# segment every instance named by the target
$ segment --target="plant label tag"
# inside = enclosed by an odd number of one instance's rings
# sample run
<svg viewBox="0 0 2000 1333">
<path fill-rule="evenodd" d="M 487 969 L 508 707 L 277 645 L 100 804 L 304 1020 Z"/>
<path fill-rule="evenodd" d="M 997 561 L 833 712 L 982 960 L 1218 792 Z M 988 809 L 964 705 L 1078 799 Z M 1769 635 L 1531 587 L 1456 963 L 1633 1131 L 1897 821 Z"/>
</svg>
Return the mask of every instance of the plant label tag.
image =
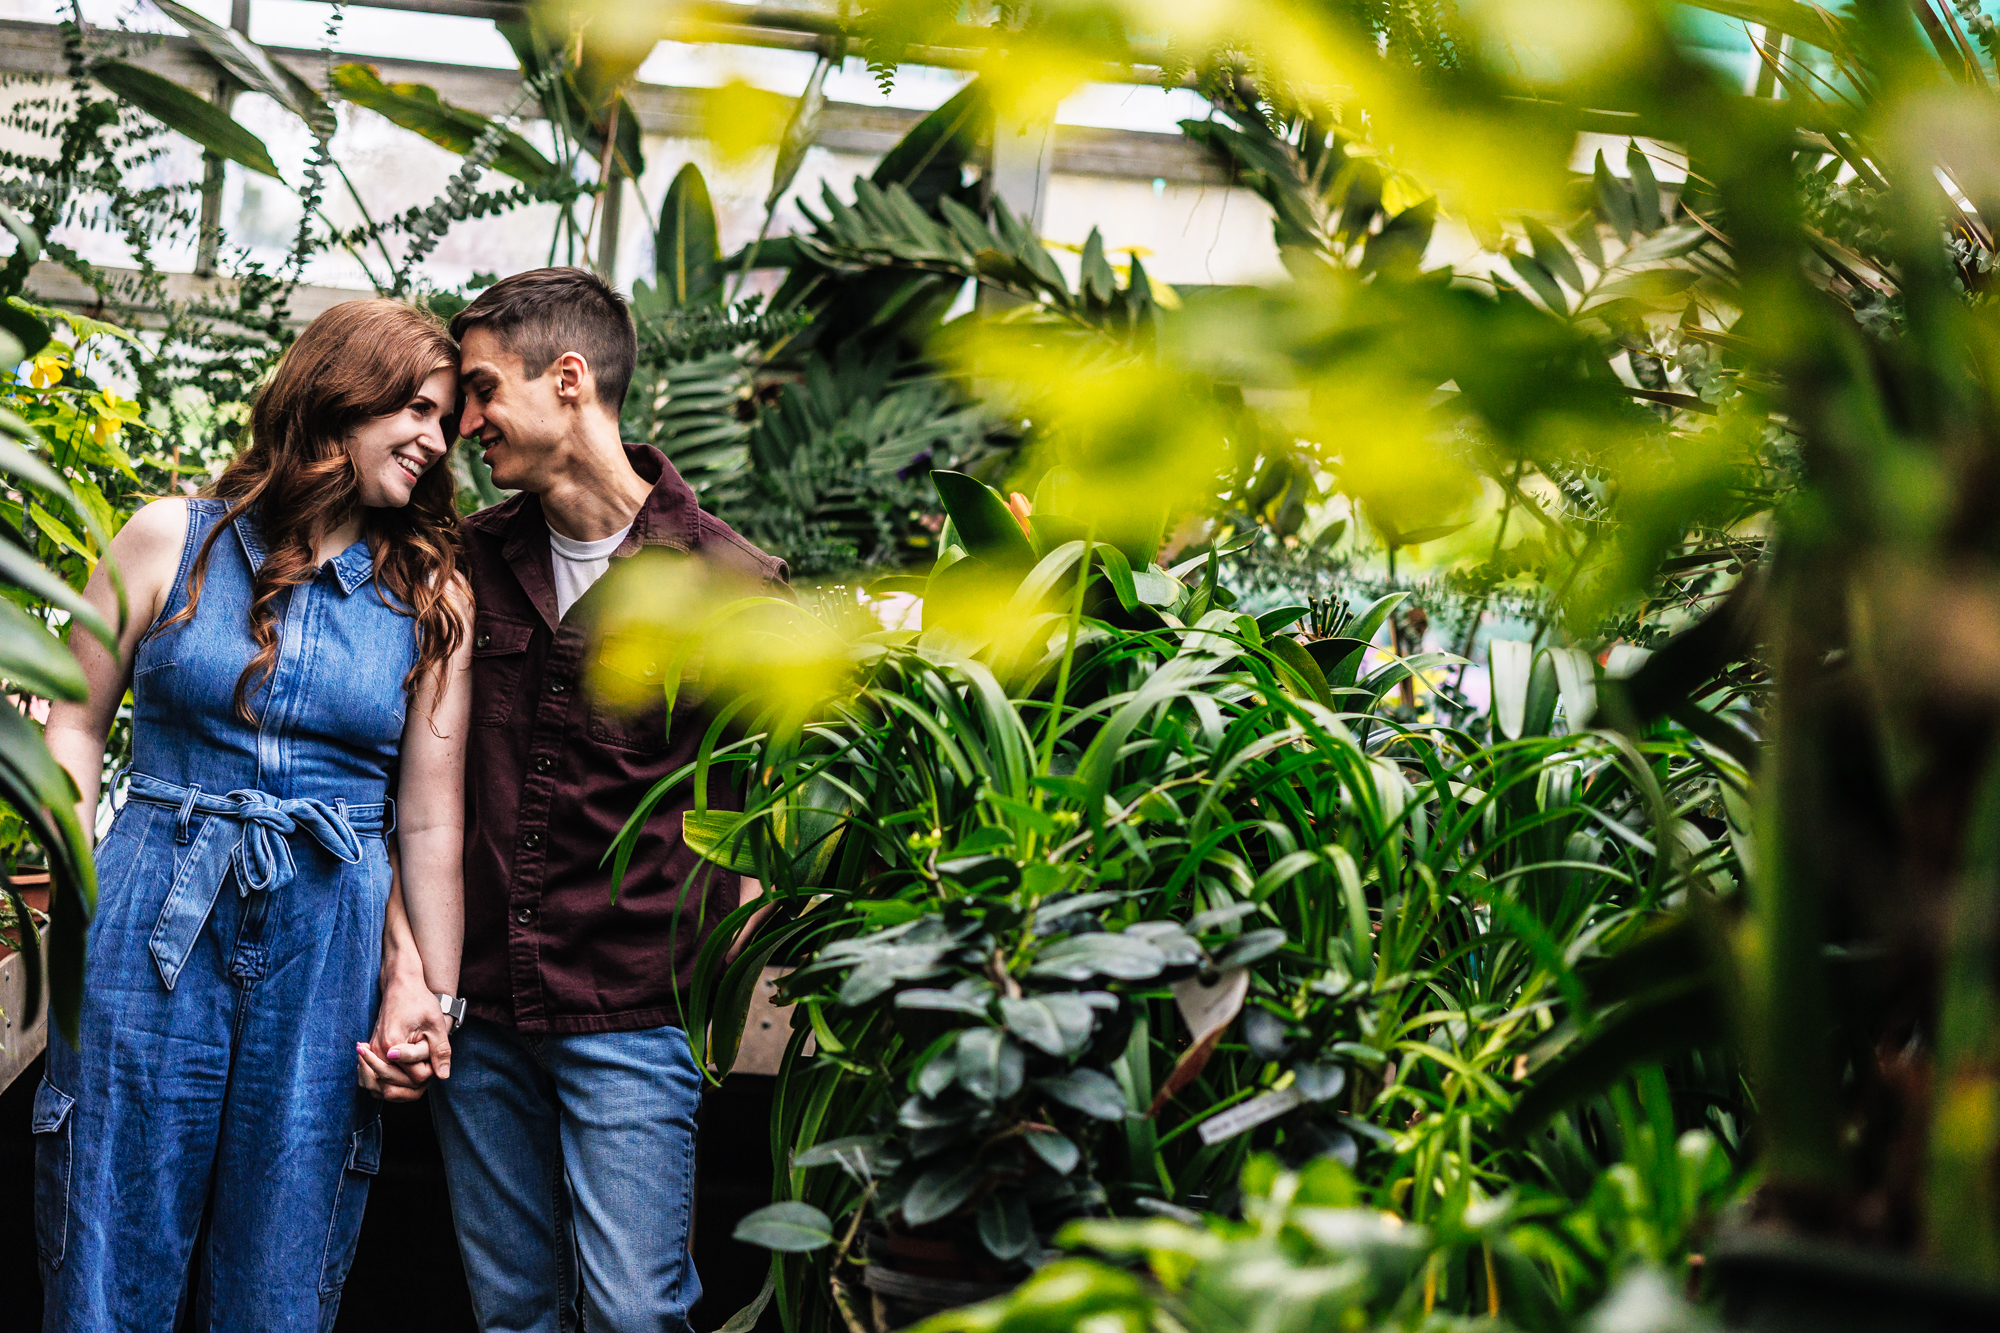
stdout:
<svg viewBox="0 0 2000 1333">
<path fill-rule="evenodd" d="M 1252 1099 L 1202 1123 L 1197 1131 L 1204 1144 L 1211 1145 L 1233 1137 L 1281 1115 L 1304 1103 L 1304 1095 L 1295 1087 L 1288 1087 Z"/>
<path fill-rule="evenodd" d="M 1247 968 L 1232 968 L 1219 976 L 1213 985 L 1204 985 L 1196 975 L 1172 985 L 1172 994 L 1181 1015 L 1189 1030 L 1192 1044 L 1200 1045 L 1229 1024 L 1241 1010 L 1246 999 L 1249 979 Z"/>
</svg>

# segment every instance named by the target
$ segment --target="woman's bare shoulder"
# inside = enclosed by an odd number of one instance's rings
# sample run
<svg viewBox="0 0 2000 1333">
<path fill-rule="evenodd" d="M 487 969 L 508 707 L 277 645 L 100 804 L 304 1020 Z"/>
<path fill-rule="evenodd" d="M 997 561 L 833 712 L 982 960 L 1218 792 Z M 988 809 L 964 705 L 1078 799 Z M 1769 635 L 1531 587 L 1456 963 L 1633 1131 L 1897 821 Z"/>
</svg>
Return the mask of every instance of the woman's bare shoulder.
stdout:
<svg viewBox="0 0 2000 1333">
<path fill-rule="evenodd" d="M 168 580 L 175 574 L 189 529 L 190 501 L 181 497 L 168 497 L 149 502 L 130 517 L 112 540 L 110 551 L 126 578 L 143 578 L 149 573 Z"/>
</svg>

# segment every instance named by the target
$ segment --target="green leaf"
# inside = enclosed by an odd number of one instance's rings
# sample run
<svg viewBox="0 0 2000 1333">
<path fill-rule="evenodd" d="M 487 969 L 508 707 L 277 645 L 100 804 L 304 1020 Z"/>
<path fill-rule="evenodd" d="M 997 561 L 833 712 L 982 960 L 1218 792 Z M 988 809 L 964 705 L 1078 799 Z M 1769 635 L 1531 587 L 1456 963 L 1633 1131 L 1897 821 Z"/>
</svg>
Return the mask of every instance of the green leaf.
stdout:
<svg viewBox="0 0 2000 1333">
<path fill-rule="evenodd" d="M 1629 245 L 1634 233 L 1634 203 L 1626 187 L 1611 174 L 1600 148 L 1595 159 L 1594 176 L 1598 207 L 1602 215 L 1612 226 L 1622 241 Z"/>
<path fill-rule="evenodd" d="M 1073 1056 L 1085 1049 L 1095 1025 L 1092 1007 L 1079 996 L 1062 994 L 1003 999 L 999 1002 L 1003 1019 L 1012 1034 L 1030 1045 L 1056 1056 Z"/>
<path fill-rule="evenodd" d="M 734 1229 L 733 1239 L 783 1253 L 802 1253 L 819 1250 L 833 1241 L 831 1220 L 820 1209 L 799 1201 L 785 1201 L 766 1206 L 744 1217 Z"/>
<path fill-rule="evenodd" d="M 1081 982 L 1099 975 L 1124 980 L 1147 980 L 1158 975 L 1167 965 L 1165 954 L 1144 940 L 1121 934 L 1093 933 L 1064 940 L 1042 951 L 1029 970 L 1030 975 L 1055 977 L 1074 982 Z"/>
<path fill-rule="evenodd" d="M 1587 288 L 1580 269 L 1567 247 L 1545 226 L 1531 218 L 1526 218 L 1523 223 L 1535 257 L 1548 272 L 1569 285 L 1572 290 L 1582 294 Z"/>
<path fill-rule="evenodd" d="M 311 87 L 242 33 L 220 25 L 174 0 L 154 0 L 155 7 L 183 28 L 198 45 L 249 91 L 265 96 L 294 113 L 320 138 L 332 134 L 334 119 L 331 109 Z"/>
<path fill-rule="evenodd" d="M 263 142 L 220 108 L 166 78 L 124 61 L 105 60 L 92 67 L 92 76 L 114 94 L 218 156 L 275 179 L 283 179 Z"/>
<path fill-rule="evenodd" d="M 688 846 L 704 859 L 735 873 L 754 876 L 758 873 L 748 834 L 749 820 L 736 813 L 724 811 L 690 811 L 683 812 L 684 838 Z"/>
<path fill-rule="evenodd" d="M 901 1206 L 905 1222 L 912 1227 L 922 1226 L 949 1216 L 969 1200 L 984 1177 L 984 1168 L 976 1161 L 944 1164 L 933 1168 L 917 1178 L 903 1197 Z"/>
<path fill-rule="evenodd" d="M 785 128 L 774 163 L 772 183 L 763 204 L 767 211 L 773 207 L 794 182 L 809 150 L 816 141 L 826 100 L 823 84 L 831 64 L 823 55 L 817 62 Z"/>
<path fill-rule="evenodd" d="M 81 701 L 87 697 L 87 685 L 77 661 L 43 621 L 9 601 L 0 598 L 0 674 L 21 689 L 44 698 Z"/>
<path fill-rule="evenodd" d="M 488 116 L 444 102 L 434 88 L 416 83 L 385 84 L 372 66 L 352 62 L 334 67 L 330 80 L 342 96 L 453 152 L 465 155 L 493 122 Z M 508 130 L 490 164 L 494 170 L 530 185 L 544 183 L 556 173 L 556 166 L 526 139 Z"/>
<path fill-rule="evenodd" d="M 1339 705 L 1322 670 L 1311 654 L 1292 638 L 1274 635 L 1263 643 L 1264 651 L 1279 662 L 1302 688 L 1298 692 L 1331 709 L 1337 709 Z"/>
<path fill-rule="evenodd" d="M 1635 223 L 1639 229 L 1649 234 L 1658 230 L 1666 224 L 1661 202 L 1661 191 L 1647 155 L 1634 142 L 1628 146 L 1627 165 L 1632 184 L 1635 207 Z"/>
<path fill-rule="evenodd" d="M 978 154 L 991 132 L 992 108 L 982 79 L 974 79 L 937 109 L 926 116 L 883 156 L 869 179 L 885 189 L 893 184 L 903 186 L 920 205 L 929 206 L 932 201 L 960 187 L 963 167 Z"/>
<path fill-rule="evenodd" d="M 1330 687 L 1343 688 L 1352 686 L 1368 644 L 1366 640 L 1347 636 L 1338 636 L 1308 642 L 1303 648 L 1320 669 Z"/>
<path fill-rule="evenodd" d="M 929 474 L 961 543 L 969 553 L 997 566 L 1027 570 L 1036 563 L 1033 549 L 1016 518 L 993 489 L 971 477 L 955 471 L 937 470 Z"/>
<path fill-rule="evenodd" d="M 6 303 L 12 308 L 44 321 L 58 320 L 67 325 L 79 343 L 93 337 L 102 336 L 118 338 L 138 347 L 144 346 L 135 333 L 118 325 L 57 307 L 44 306 L 27 301 L 18 296 L 9 296 Z"/>
<path fill-rule="evenodd" d="M 1001 1031 L 994 1028 L 973 1028 L 962 1033 L 957 1046 L 956 1073 L 958 1083 L 976 1098 L 989 1103 L 1003 1101 L 1020 1090 L 1024 1069 L 1024 1059 L 1020 1048 Z"/>
<path fill-rule="evenodd" d="M 36 598 L 71 614 L 77 622 L 114 651 L 118 637 L 93 606 L 75 589 L 12 542 L 0 541 L 0 582 L 9 583 Z"/>
<path fill-rule="evenodd" d="M 977 1212 L 977 1229 L 981 1242 L 994 1257 L 1007 1263 L 1025 1256 L 1032 1246 L 1035 1238 L 1027 1204 L 1018 1192 L 1010 1190 L 988 1194 L 981 1202 Z"/>
<path fill-rule="evenodd" d="M 1536 258 L 1516 253 L 1508 256 L 1508 262 L 1515 272 L 1555 314 L 1564 315 L 1569 313 L 1568 301 L 1550 271 Z"/>
<path fill-rule="evenodd" d="M 41 239 L 32 226 L 12 208 L 0 201 L 0 226 L 13 235 L 17 243 L 17 252 L 25 263 L 31 264 L 39 258 L 41 250 Z M 39 348 L 30 348 L 31 352 Z"/>
<path fill-rule="evenodd" d="M 655 262 L 660 291 L 669 309 L 719 304 L 723 287 L 718 226 L 709 192 L 699 167 L 690 161 L 675 176 L 661 210 Z"/>
<path fill-rule="evenodd" d="M 1079 1068 L 1062 1075 L 1036 1079 L 1034 1086 L 1056 1101 L 1097 1119 L 1115 1121 L 1124 1119 L 1128 1110 L 1126 1099 L 1118 1084 L 1109 1076 L 1095 1069 Z"/>
<path fill-rule="evenodd" d="M 1052 1129 L 1031 1128 L 1025 1131 L 1024 1140 L 1030 1149 L 1058 1174 L 1068 1175 L 1081 1161 L 1081 1150 L 1066 1136 Z"/>
<path fill-rule="evenodd" d="M 1260 633 L 1266 636 L 1276 634 L 1292 626 L 1309 614 L 1311 609 L 1302 605 L 1290 604 L 1273 609 L 1255 617 Z"/>
</svg>

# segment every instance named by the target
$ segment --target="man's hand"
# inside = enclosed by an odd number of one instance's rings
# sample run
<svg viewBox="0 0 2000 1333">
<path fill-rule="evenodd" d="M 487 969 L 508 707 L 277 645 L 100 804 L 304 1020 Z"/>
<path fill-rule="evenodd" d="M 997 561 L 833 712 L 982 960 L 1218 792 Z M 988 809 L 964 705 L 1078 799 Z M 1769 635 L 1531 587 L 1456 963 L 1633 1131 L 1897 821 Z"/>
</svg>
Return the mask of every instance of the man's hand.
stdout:
<svg viewBox="0 0 2000 1333">
<path fill-rule="evenodd" d="M 431 1076 L 450 1077 L 450 1018 L 442 1013 L 436 995 L 428 990 L 421 977 L 398 976 L 385 987 L 372 1040 L 367 1043 L 357 1043 L 358 1085 L 387 1101 L 412 1101 L 421 1097 Z"/>
</svg>

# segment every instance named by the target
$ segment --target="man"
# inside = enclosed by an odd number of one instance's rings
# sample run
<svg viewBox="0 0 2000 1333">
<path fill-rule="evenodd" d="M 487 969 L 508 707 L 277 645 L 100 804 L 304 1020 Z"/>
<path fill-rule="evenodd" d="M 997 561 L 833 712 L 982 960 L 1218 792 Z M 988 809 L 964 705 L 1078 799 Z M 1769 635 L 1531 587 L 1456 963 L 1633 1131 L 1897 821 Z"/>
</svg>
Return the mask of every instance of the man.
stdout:
<svg viewBox="0 0 2000 1333">
<path fill-rule="evenodd" d="M 635 714 L 592 696 L 606 570 L 649 546 L 699 559 L 712 575 L 758 590 L 782 583 L 786 570 L 697 506 L 695 495 L 657 449 L 622 444 L 618 418 L 637 355 L 634 327 L 623 300 L 600 278 L 574 267 L 522 272 L 491 287 L 451 322 L 461 346 L 462 434 L 479 440 L 496 484 L 522 493 L 465 521 L 474 596 L 473 723 L 467 770 L 466 927 L 461 983 L 467 1016 L 454 1045 L 452 1077 L 431 1092 L 466 1272 L 482 1329 L 567 1333 L 581 1316 L 590 1333 L 683 1330 L 700 1289 L 688 1252 L 700 1076 L 679 1023 L 676 984 L 687 984 L 704 933 L 738 904 L 739 883 L 702 863 L 681 841 L 681 813 L 694 805 L 691 783 L 663 801 L 644 828 L 615 902 L 603 854 L 649 787 L 694 759 L 707 721 L 684 702 L 668 721 L 663 701 Z M 710 805 L 735 809 L 733 793 L 711 790 Z"/>
</svg>

